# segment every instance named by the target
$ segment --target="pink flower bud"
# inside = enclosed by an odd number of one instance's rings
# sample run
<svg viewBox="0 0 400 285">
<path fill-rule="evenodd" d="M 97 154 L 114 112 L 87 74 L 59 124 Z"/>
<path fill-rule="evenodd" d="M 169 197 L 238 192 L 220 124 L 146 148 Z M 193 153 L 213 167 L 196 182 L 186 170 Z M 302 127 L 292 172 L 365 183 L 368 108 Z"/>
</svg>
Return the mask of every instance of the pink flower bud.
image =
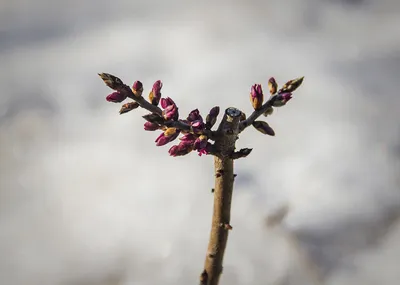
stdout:
<svg viewBox="0 0 400 285">
<path fill-rule="evenodd" d="M 189 153 L 193 150 L 193 144 L 188 142 L 183 142 L 183 141 L 177 145 L 172 146 L 169 150 L 169 154 L 172 156 L 176 157 L 177 156 L 181 156 L 185 155 Z"/>
<path fill-rule="evenodd" d="M 135 81 L 132 87 L 132 91 L 133 93 L 136 97 L 140 97 L 142 96 L 143 88 L 143 84 L 139 81 Z"/>
<path fill-rule="evenodd" d="M 163 117 L 167 120 L 177 120 L 179 118 L 179 114 L 177 106 L 174 104 L 168 106 L 162 111 Z"/>
<path fill-rule="evenodd" d="M 106 100 L 109 102 L 119 103 L 125 100 L 127 97 L 126 95 L 121 93 L 117 91 L 115 92 L 114 92 L 110 94 L 106 97 Z"/>
<path fill-rule="evenodd" d="M 155 123 L 147 122 L 144 125 L 144 130 L 149 131 L 154 131 L 159 129 L 160 127 L 161 126 Z"/>
<path fill-rule="evenodd" d="M 194 143 L 197 138 L 196 136 L 190 133 L 189 133 L 185 135 L 180 138 L 181 141 L 184 142 L 190 143 Z"/>
<path fill-rule="evenodd" d="M 191 126 L 194 133 L 197 134 L 201 133 L 205 128 L 205 124 L 201 121 L 195 121 L 193 122 L 192 122 Z"/>
<path fill-rule="evenodd" d="M 256 84 L 252 86 L 250 94 L 250 98 L 253 108 L 256 110 L 260 109 L 262 105 L 263 101 L 263 93 L 262 88 L 260 84 Z"/>
<path fill-rule="evenodd" d="M 156 106 L 157 106 L 160 101 L 161 97 L 161 94 L 162 82 L 159 80 L 153 84 L 153 87 L 149 95 L 149 99 L 152 104 Z"/>
<path fill-rule="evenodd" d="M 207 136 L 203 135 L 200 136 L 195 140 L 194 145 L 194 149 L 197 150 L 201 150 L 206 148 L 208 140 Z"/>
<path fill-rule="evenodd" d="M 162 98 L 161 101 L 161 105 L 163 109 L 164 109 L 171 105 L 175 104 L 175 103 L 171 98 L 167 97 L 168 98 Z"/>
<path fill-rule="evenodd" d="M 168 128 L 161 134 L 157 137 L 156 142 L 155 140 L 157 146 L 162 146 L 176 139 L 178 136 L 180 132 L 181 131 L 175 128 Z"/>
<path fill-rule="evenodd" d="M 273 102 L 272 106 L 276 107 L 280 107 L 285 105 L 292 97 L 292 93 L 288 92 L 290 93 L 283 93 L 276 95 L 278 96 L 274 102 Z"/>
<path fill-rule="evenodd" d="M 191 111 L 187 118 L 188 121 L 191 122 L 196 121 L 200 120 L 198 121 L 203 121 L 203 119 L 198 109 L 194 109 L 196 110 Z"/>
</svg>

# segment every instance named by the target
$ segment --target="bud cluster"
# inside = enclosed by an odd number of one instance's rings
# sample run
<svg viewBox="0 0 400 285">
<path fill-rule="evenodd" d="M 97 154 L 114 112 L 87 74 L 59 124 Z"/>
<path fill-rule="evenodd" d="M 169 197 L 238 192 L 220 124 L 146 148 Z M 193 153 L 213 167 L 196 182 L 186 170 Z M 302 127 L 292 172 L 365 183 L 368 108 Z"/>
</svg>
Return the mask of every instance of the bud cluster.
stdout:
<svg viewBox="0 0 400 285">
<path fill-rule="evenodd" d="M 251 87 L 250 96 L 250 100 L 253 107 L 256 112 L 262 110 L 262 114 L 266 117 L 272 114 L 274 110 L 273 106 L 274 107 L 280 107 L 285 105 L 292 97 L 292 93 L 302 84 L 304 77 L 297 78 L 289 81 L 284 84 L 281 89 L 278 90 L 278 85 L 275 79 L 272 76 L 268 81 L 268 86 L 269 92 L 271 96 L 267 103 L 263 105 L 264 96 L 261 84 L 255 84 Z M 252 126 L 262 133 L 274 136 L 274 132 L 272 128 L 266 122 L 260 121 L 251 121 Z"/>
<path fill-rule="evenodd" d="M 153 85 L 148 97 L 148 101 L 151 105 L 156 106 L 161 105 L 160 113 L 152 112 L 142 117 L 147 121 L 144 124 L 144 130 L 149 131 L 154 131 L 161 130 L 162 132 L 155 140 L 156 146 L 163 146 L 175 140 L 181 135 L 179 144 L 172 146 L 169 150 L 170 156 L 182 156 L 187 154 L 194 150 L 197 151 L 200 156 L 204 154 L 209 154 L 212 146 L 206 133 L 213 127 L 216 122 L 220 109 L 218 106 L 212 108 L 204 121 L 198 109 L 191 111 L 186 119 L 179 119 L 179 109 L 177 105 L 170 97 L 162 98 L 161 94 L 161 90 L 163 86 L 161 80 L 157 80 Z M 123 104 L 120 110 L 120 114 L 124 114 L 141 106 L 136 100 L 142 99 L 143 85 L 140 81 L 135 81 L 131 89 L 133 96 L 130 96 L 127 92 L 126 87 L 119 78 L 106 73 L 99 74 L 108 87 L 116 90 L 105 98 L 108 102 L 120 103 L 129 97 L 136 101 Z M 186 128 L 180 128 L 170 124 L 174 122 L 178 123 Z"/>
<path fill-rule="evenodd" d="M 150 111 L 150 113 L 143 116 L 146 121 L 144 124 L 144 130 L 149 131 L 154 131 L 161 130 L 162 132 L 155 141 L 157 146 L 163 146 L 177 139 L 181 133 L 179 144 L 172 146 L 169 150 L 170 156 L 180 156 L 185 155 L 194 150 L 200 155 L 212 153 L 213 146 L 209 141 L 213 133 L 211 129 L 215 124 L 220 111 L 218 106 L 212 108 L 204 120 L 197 108 L 190 112 L 186 119 L 179 119 L 179 109 L 176 103 L 169 97 L 162 98 L 161 90 L 164 84 L 159 79 L 154 83 L 146 101 L 142 96 L 143 92 L 143 84 L 139 81 L 135 81 L 131 88 L 123 83 L 119 78 L 113 75 L 105 73 L 98 74 L 107 86 L 115 91 L 106 97 L 107 102 L 120 103 L 129 98 L 135 101 L 123 104 L 119 112 L 120 114 L 124 114 L 139 107 L 139 106 Z M 275 79 L 272 76 L 267 83 L 269 92 L 271 96 L 264 104 L 264 94 L 261 84 L 255 84 L 251 87 L 250 94 L 250 100 L 254 111 L 247 120 L 243 111 L 240 120 L 240 131 L 251 125 L 260 132 L 272 136 L 276 135 L 274 131 L 267 122 L 256 120 L 262 113 L 266 117 L 273 114 L 274 108 L 284 106 L 292 97 L 294 91 L 302 84 L 304 77 L 294 79 L 287 82 L 279 89 Z M 234 159 L 247 156 L 251 151 L 251 149 L 243 149 L 233 154 Z"/>
</svg>

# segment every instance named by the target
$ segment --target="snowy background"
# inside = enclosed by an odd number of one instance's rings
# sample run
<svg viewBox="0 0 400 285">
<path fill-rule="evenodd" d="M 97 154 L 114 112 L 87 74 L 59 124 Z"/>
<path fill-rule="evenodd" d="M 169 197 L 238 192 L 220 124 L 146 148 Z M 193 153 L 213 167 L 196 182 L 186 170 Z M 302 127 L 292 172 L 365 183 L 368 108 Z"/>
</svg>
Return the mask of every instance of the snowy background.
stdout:
<svg viewBox="0 0 400 285">
<path fill-rule="evenodd" d="M 199 157 L 195 154 L 181 158 L 169 158 L 166 147 L 155 147 L 156 132 L 143 132 L 143 109 L 119 117 L 119 105 L 105 102 L 105 96 L 110 92 L 97 75 L 98 71 L 114 74 L 129 84 L 141 79 L 147 93 L 154 81 L 161 79 L 164 83 L 162 94 L 174 98 L 183 115 L 197 107 L 204 113 L 214 106 L 236 106 L 249 114 L 251 110 L 248 94 L 252 83 L 265 83 L 273 75 L 281 85 L 287 80 L 304 75 L 305 81 L 288 105 L 277 110 L 268 121 L 275 130 L 276 137 L 264 136 L 249 128 L 239 141 L 237 146 L 255 148 L 250 156 L 237 162 L 232 217 L 233 230 L 229 238 L 221 284 L 274 284 L 397 285 L 400 277 L 400 177 L 400 95 L 400 2 L 393 0 L 192 1 L 101 1 L 0 0 L 0 285 L 80 285 L 197 284 L 203 266 L 209 235 L 212 207 L 213 170 L 211 157 Z M 280 227 L 267 228 L 265 218 L 287 204 L 291 209 Z"/>
</svg>

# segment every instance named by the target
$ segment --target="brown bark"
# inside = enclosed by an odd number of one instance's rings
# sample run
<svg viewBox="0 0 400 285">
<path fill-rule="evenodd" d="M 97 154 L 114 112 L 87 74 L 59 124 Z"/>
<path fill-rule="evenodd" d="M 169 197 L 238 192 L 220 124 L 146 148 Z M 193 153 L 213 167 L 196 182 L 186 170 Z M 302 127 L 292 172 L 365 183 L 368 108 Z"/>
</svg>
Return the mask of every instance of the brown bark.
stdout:
<svg viewBox="0 0 400 285">
<path fill-rule="evenodd" d="M 228 108 L 222 121 L 218 129 L 218 137 L 215 142 L 216 154 L 214 157 L 215 175 L 214 200 L 214 204 L 211 231 L 205 262 L 204 269 L 200 277 L 200 284 L 205 285 L 215 285 L 219 283 L 219 279 L 223 268 L 223 259 L 228 237 L 229 230 L 233 228 L 230 225 L 230 214 L 234 180 L 233 163 L 231 156 L 235 149 L 235 143 L 239 129 L 239 120 L 241 112 L 234 108 Z"/>
</svg>

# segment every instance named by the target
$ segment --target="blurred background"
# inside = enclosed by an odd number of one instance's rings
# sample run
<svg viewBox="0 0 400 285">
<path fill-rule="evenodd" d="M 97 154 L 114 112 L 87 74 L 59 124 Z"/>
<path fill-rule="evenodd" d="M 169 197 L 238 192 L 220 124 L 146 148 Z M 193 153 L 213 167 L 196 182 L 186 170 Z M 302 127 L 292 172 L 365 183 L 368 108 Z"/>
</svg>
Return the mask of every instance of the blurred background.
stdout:
<svg viewBox="0 0 400 285">
<path fill-rule="evenodd" d="M 395 0 L 195 1 L 99 1 L 1 0 L 0 8 L 0 285 L 95 285 L 196 284 L 203 267 L 209 235 L 212 209 L 213 157 L 199 157 L 194 153 L 186 157 L 170 158 L 167 151 L 170 146 L 156 147 L 154 143 L 157 133 L 142 131 L 145 111 L 138 109 L 122 116 L 118 114 L 121 105 L 105 102 L 105 96 L 111 93 L 98 76 L 99 71 L 115 74 L 128 84 L 141 79 L 147 95 L 154 81 L 161 79 L 164 84 L 162 95 L 174 98 L 183 116 L 198 107 L 204 116 L 212 106 L 219 105 L 223 109 L 233 105 L 248 114 L 252 111 L 248 96 L 252 83 L 265 83 L 273 75 L 279 83 L 304 75 L 306 80 L 287 106 L 277 109 L 267 122 L 275 129 L 276 137 L 264 136 L 249 127 L 240 139 L 237 146 L 254 148 L 250 156 L 235 163 L 236 178 L 232 210 L 232 231 L 229 238 L 221 284 L 273 284 L 277 285 L 328 284 L 342 285 L 353 284 L 398 284 L 400 257 L 400 117 L 398 109 L 400 105 L 400 2 Z M 286 212 L 286 217 L 267 227 L 266 219 Z"/>
</svg>

